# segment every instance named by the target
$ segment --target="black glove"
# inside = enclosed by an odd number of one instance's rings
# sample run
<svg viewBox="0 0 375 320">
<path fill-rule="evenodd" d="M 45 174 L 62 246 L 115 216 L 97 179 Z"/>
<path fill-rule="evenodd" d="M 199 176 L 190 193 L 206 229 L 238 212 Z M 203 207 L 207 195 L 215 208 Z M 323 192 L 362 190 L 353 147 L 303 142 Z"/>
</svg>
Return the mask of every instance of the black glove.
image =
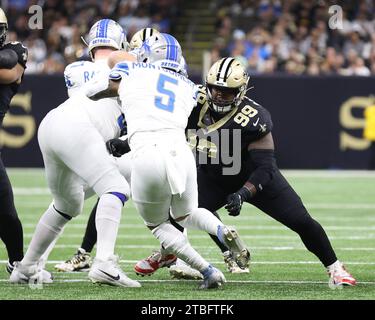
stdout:
<svg viewBox="0 0 375 320">
<path fill-rule="evenodd" d="M 230 216 L 238 216 L 240 213 L 242 206 L 243 201 L 241 195 L 237 193 L 231 193 L 227 198 L 227 204 L 225 207 L 229 213 Z"/>
<path fill-rule="evenodd" d="M 26 64 L 28 57 L 28 49 L 19 42 L 18 42 L 14 41 L 16 42 L 11 42 L 6 44 L 3 48 L 6 49 L 10 49 L 14 51 L 17 55 L 18 59 L 18 63 L 24 67 L 25 68 L 26 68 Z"/>
<path fill-rule="evenodd" d="M 238 192 L 228 195 L 227 200 L 227 204 L 225 207 L 229 213 L 230 216 L 237 216 L 239 215 L 244 201 L 249 201 L 253 195 L 252 194 L 248 188 L 244 187 L 242 187 Z"/>
<path fill-rule="evenodd" d="M 130 149 L 127 138 L 125 141 L 117 138 L 113 139 L 112 139 L 106 142 L 106 146 L 109 153 L 113 155 L 115 157 L 120 157 L 131 150 Z"/>
</svg>

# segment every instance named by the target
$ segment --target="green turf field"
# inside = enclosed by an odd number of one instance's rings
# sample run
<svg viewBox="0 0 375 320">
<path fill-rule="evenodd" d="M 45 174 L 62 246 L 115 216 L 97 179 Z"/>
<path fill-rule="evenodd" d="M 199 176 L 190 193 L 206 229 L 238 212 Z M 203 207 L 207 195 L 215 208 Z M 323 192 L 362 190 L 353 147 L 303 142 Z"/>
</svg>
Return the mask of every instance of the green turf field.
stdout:
<svg viewBox="0 0 375 320">
<path fill-rule="evenodd" d="M 121 259 L 121 264 L 130 277 L 139 279 L 143 288 L 120 288 L 95 285 L 88 281 L 87 273 L 54 273 L 55 283 L 44 286 L 42 290 L 32 290 L 26 285 L 8 285 L 8 275 L 5 270 L 6 255 L 4 245 L 0 243 L 0 293 L 0 299 L 104 299 L 108 300 L 123 299 L 242 299 L 246 300 L 255 299 L 375 299 L 375 174 L 368 172 L 288 171 L 284 173 L 300 195 L 313 217 L 322 224 L 331 240 L 339 259 L 345 262 L 348 269 L 357 279 L 358 283 L 356 287 L 339 290 L 330 290 L 327 284 L 328 278 L 325 270 L 316 257 L 306 250 L 297 235 L 251 206 L 245 205 L 240 216 L 235 218 L 227 216 L 224 210 L 220 212 L 224 222 L 229 225 L 235 225 L 252 252 L 251 274 L 233 275 L 226 272 L 227 284 L 218 290 L 202 291 L 197 289 L 199 283 L 195 281 L 177 281 L 170 278 L 167 269 L 162 269 L 151 277 L 143 278 L 136 276 L 132 269 L 135 262 L 149 255 L 152 249 L 158 248 L 158 242 L 144 225 L 131 203 L 127 203 L 123 212 L 122 222 L 117 243 L 117 252 Z M 41 170 L 19 170 L 13 169 L 8 171 L 14 187 L 16 204 L 24 229 L 26 247 L 30 240 L 37 221 L 48 205 L 51 199 Z M 49 258 L 47 269 L 53 271 L 54 264 L 71 256 L 80 245 L 88 217 L 95 200 L 91 199 L 86 202 L 83 214 L 69 223 Z M 205 258 L 224 271 L 224 264 L 220 253 L 208 236 L 204 232 L 192 231 L 188 235 L 192 244 Z"/>
</svg>

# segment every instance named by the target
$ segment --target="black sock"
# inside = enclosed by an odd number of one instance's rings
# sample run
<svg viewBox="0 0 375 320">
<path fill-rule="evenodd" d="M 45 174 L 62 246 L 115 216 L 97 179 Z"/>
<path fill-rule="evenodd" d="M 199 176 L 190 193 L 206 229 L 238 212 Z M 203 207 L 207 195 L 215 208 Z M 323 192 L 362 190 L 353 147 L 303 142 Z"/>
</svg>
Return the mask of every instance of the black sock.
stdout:
<svg viewBox="0 0 375 320">
<path fill-rule="evenodd" d="M 96 212 L 99 200 L 100 199 L 98 199 L 90 214 L 82 244 L 81 243 L 81 248 L 85 250 L 87 252 L 91 252 L 93 248 L 97 241 L 97 233 L 95 221 L 96 216 Z"/>
</svg>

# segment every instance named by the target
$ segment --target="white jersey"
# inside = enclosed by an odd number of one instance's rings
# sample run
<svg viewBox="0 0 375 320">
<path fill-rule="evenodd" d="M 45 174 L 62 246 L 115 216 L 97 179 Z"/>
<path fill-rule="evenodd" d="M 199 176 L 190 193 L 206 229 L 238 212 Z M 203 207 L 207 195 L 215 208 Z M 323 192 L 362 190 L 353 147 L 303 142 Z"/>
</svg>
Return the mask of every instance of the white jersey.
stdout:
<svg viewBox="0 0 375 320">
<path fill-rule="evenodd" d="M 97 101 L 90 100 L 86 96 L 87 92 L 94 88 L 102 87 L 103 91 L 107 86 L 110 69 L 106 59 L 93 62 L 85 61 L 75 62 L 67 66 L 64 72 L 65 81 L 70 99 L 69 99 L 58 108 L 63 109 L 65 114 L 69 114 L 81 121 L 87 120 L 91 122 L 101 134 L 104 141 L 120 136 L 121 132 L 125 127 L 125 118 L 121 111 L 121 107 L 117 98 L 108 98 Z"/>
<path fill-rule="evenodd" d="M 150 141 L 154 141 L 160 139 L 160 135 L 176 135 L 184 139 L 184 132 L 187 125 L 189 115 L 196 104 L 197 86 L 191 81 L 182 75 L 176 73 L 162 68 L 153 64 L 130 62 L 124 62 L 123 64 L 127 65 L 119 87 L 119 94 L 123 110 L 128 126 L 128 134 L 130 145 L 132 149 L 136 140 L 140 144 L 145 143 L 145 139 Z"/>
</svg>

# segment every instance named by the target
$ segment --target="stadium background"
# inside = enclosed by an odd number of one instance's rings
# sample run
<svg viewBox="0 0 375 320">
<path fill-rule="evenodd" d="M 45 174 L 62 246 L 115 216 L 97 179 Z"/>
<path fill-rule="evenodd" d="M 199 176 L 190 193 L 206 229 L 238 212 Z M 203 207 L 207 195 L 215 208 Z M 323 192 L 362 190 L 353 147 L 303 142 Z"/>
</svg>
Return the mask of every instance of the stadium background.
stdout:
<svg viewBox="0 0 375 320">
<path fill-rule="evenodd" d="M 22 40 L 29 48 L 30 56 L 27 71 L 19 92 L 12 102 L 11 112 L 6 116 L 0 140 L 4 146 L 2 156 L 7 167 L 26 167 L 22 169 L 7 168 L 14 190 L 17 209 L 23 224 L 26 249 L 38 219 L 51 200 L 42 169 L 29 170 L 28 167 L 43 167 L 35 132 L 43 116 L 67 97 L 62 73 L 66 64 L 77 59 L 88 59 L 87 51 L 80 39 L 97 19 L 110 17 L 120 22 L 128 32 L 128 41 L 136 30 L 149 25 L 173 34 L 179 40 L 188 63 L 190 78 L 199 83 L 210 63 L 227 54 L 239 56 L 248 67 L 253 88 L 248 94 L 272 112 L 278 160 L 280 168 L 362 169 L 371 168 L 372 143 L 363 138 L 364 110 L 374 103 L 375 20 L 373 1 L 251 1 L 142 0 L 102 1 L 41 1 L 9 0 L 0 2 L 8 15 L 11 40 Z M 368 171 L 325 170 L 321 171 L 283 171 L 304 202 L 311 215 L 323 224 L 340 258 L 358 280 L 358 286 L 347 290 L 329 290 L 324 269 L 313 255 L 306 250 L 297 235 L 246 203 L 239 217 L 229 217 L 224 209 L 219 212 L 225 224 L 238 226 L 239 232 L 252 251 L 251 273 L 242 275 L 225 274 L 228 282 L 222 290 L 207 292 L 197 291 L 195 282 L 171 280 L 167 270 L 163 269 L 151 278 L 141 279 L 143 289 L 137 292 L 108 287 L 91 286 L 85 273 L 55 274 L 55 283 L 40 290 L 28 290 L 8 284 L 8 274 L 0 267 L 0 299 L 58 299 L 69 300 L 92 299 L 223 299 L 230 300 L 253 299 L 325 299 L 366 300 L 375 298 L 373 274 L 374 256 L 374 174 Z M 130 277 L 135 278 L 132 268 L 135 262 L 149 254 L 158 244 L 143 224 L 130 201 L 124 209 L 124 221 L 120 228 L 116 250 L 121 258 L 121 263 Z M 53 271 L 54 264 L 71 256 L 80 243 L 94 199 L 89 199 L 82 214 L 67 226 L 51 255 L 46 269 Z M 223 259 L 207 235 L 193 231 L 188 235 L 192 245 L 214 264 L 224 271 Z M 35 3 L 43 7 L 43 30 L 29 30 L 28 21 L 31 16 L 26 10 Z M 344 10 L 342 31 L 328 28 L 329 6 L 339 4 Z M 7 259 L 4 246 L 0 244 L 0 264 L 5 265 Z"/>
<path fill-rule="evenodd" d="M 275 0 L 199 1 L 163 0 L 159 1 L 141 0 L 30 1 L 24 0 L 3 0 L 2 5 L 9 18 L 9 41 L 20 40 L 30 49 L 25 78 L 18 94 L 13 100 L 11 112 L 6 116 L 0 142 L 4 147 L 3 158 L 7 167 L 39 167 L 43 165 L 36 138 L 38 125 L 45 114 L 67 98 L 62 74 L 65 66 L 73 61 L 89 59 L 87 50 L 79 37 L 87 35 L 89 27 L 98 19 L 108 17 L 117 20 L 126 30 L 128 41 L 137 30 L 146 27 L 154 27 L 161 31 L 172 33 L 181 43 L 188 65 L 190 78 L 197 83 L 202 82 L 207 68 L 220 57 L 231 55 L 240 58 L 249 70 L 252 89 L 247 94 L 270 110 L 275 124 L 274 135 L 276 141 L 278 161 L 281 168 L 312 169 L 364 169 L 373 168 L 374 157 L 374 144 L 363 137 L 365 123 L 364 112 L 367 107 L 375 103 L 373 82 L 375 71 L 375 36 L 374 3 L 368 0 L 318 1 Z M 43 28 L 31 30 L 28 23 L 32 15 L 27 9 L 35 3 L 43 8 Z M 342 29 L 331 29 L 328 23 L 333 14 L 328 12 L 331 5 L 340 5 L 343 10 Z"/>
</svg>

